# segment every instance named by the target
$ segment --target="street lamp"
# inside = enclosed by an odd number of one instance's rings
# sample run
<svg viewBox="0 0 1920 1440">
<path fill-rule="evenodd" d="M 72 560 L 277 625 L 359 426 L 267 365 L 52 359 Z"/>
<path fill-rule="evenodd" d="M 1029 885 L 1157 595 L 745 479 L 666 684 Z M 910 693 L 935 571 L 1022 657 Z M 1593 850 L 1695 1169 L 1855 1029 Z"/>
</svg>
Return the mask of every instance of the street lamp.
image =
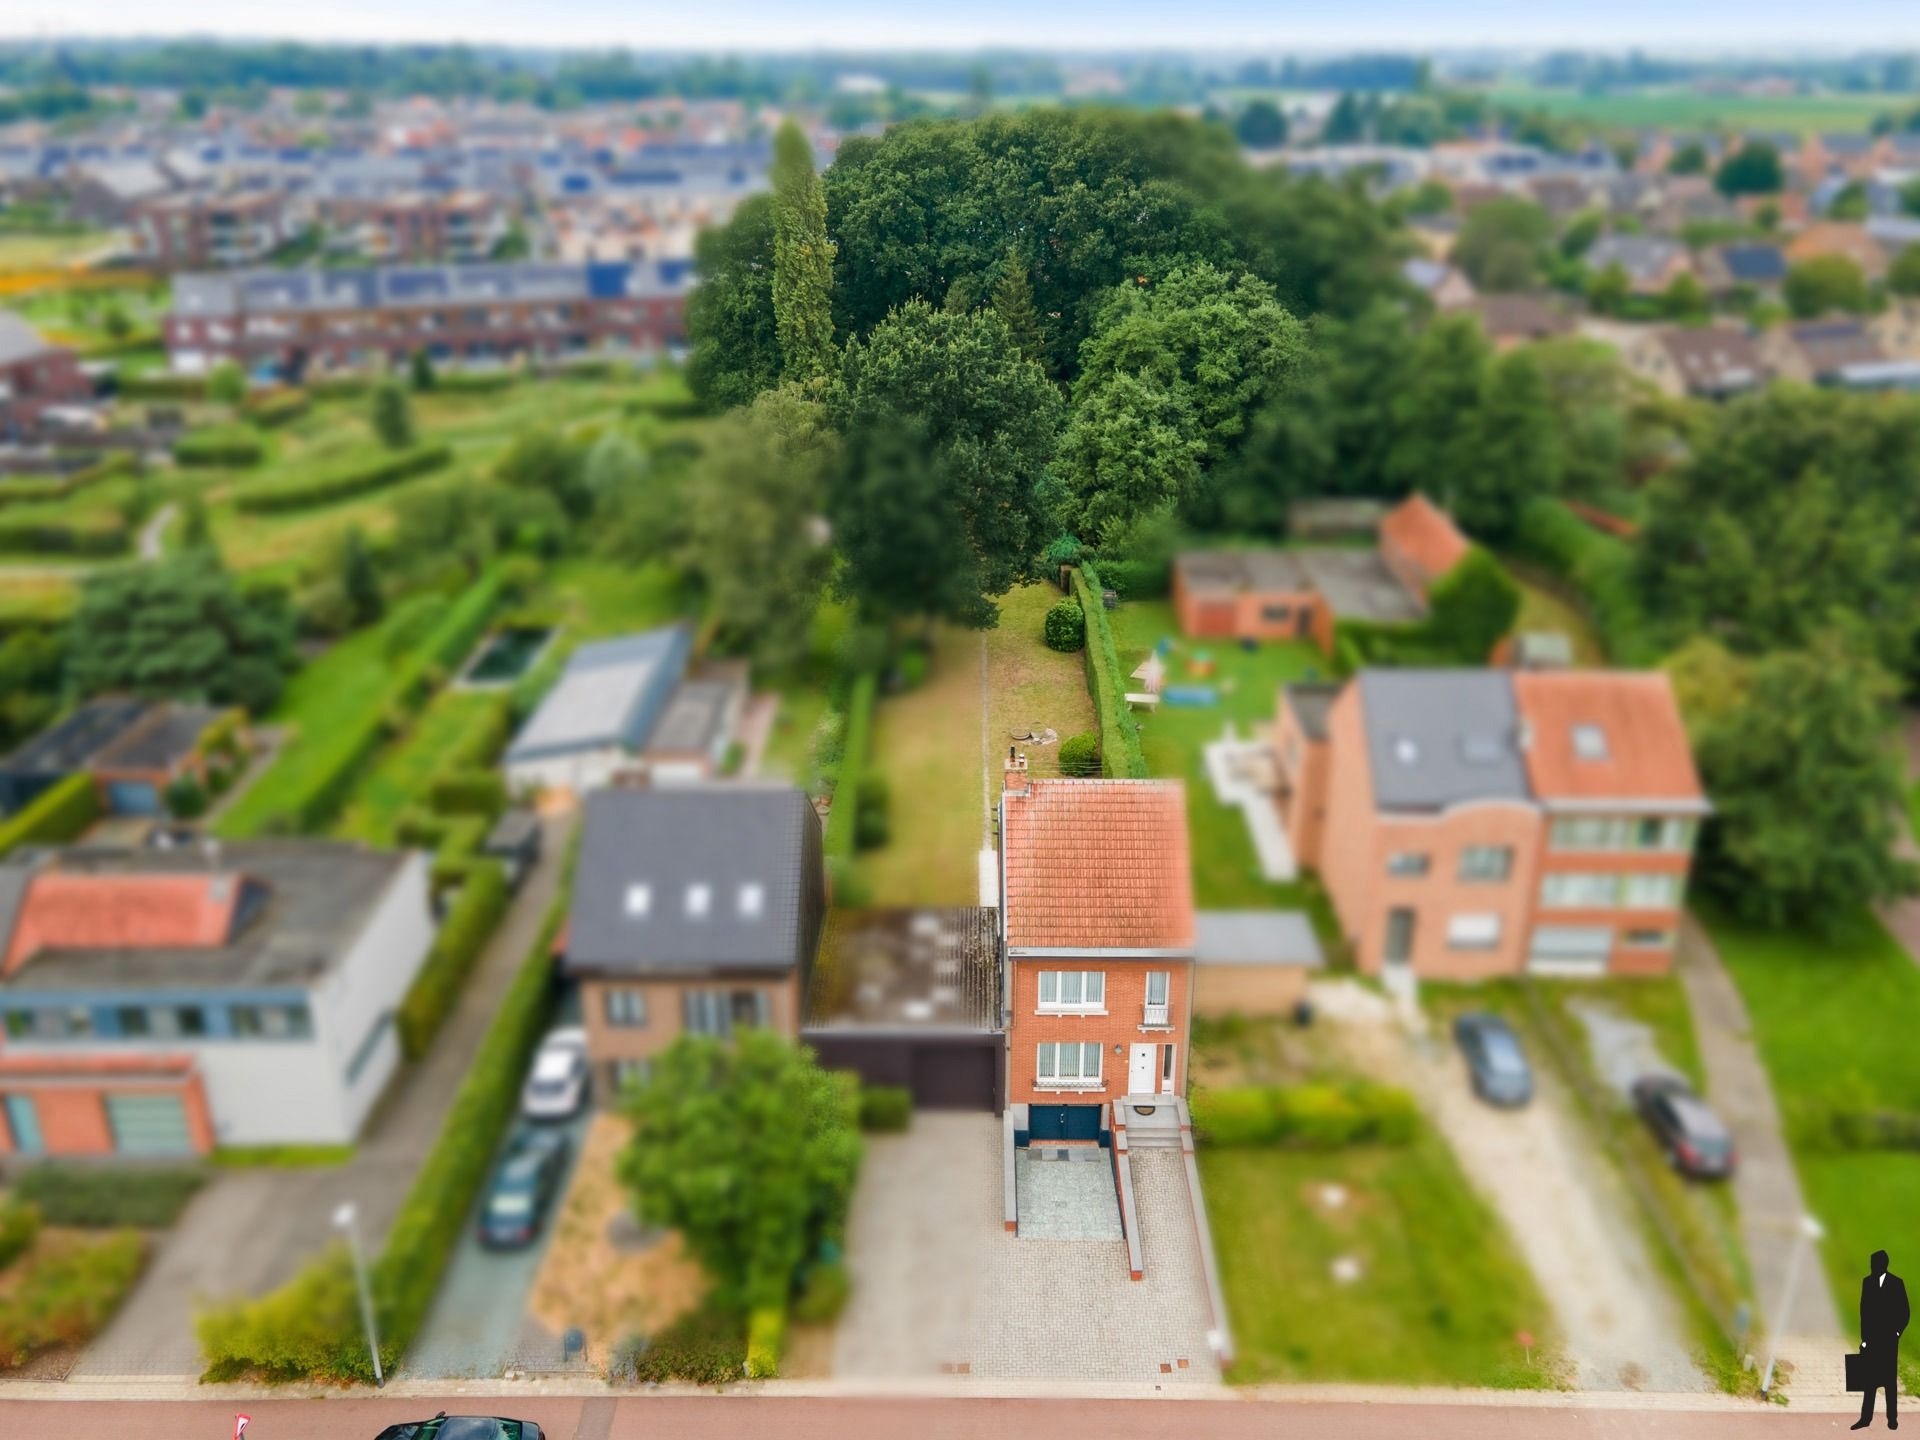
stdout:
<svg viewBox="0 0 1920 1440">
<path fill-rule="evenodd" d="M 351 1202 L 344 1202 L 337 1207 L 332 1216 L 332 1224 L 345 1234 L 349 1248 L 376 1386 L 383 1386 L 384 1382 L 370 1286 L 357 1231 L 355 1205 Z"/>
<path fill-rule="evenodd" d="M 1808 1250 L 1825 1236 L 1823 1227 L 1813 1216 L 1802 1215 L 1796 1227 L 1796 1236 L 1790 1256 L 1779 1308 L 1769 1326 L 1769 1355 L 1761 1385 L 1761 1395 L 1769 1396 L 1776 1366 L 1779 1335 L 1791 1312 L 1801 1270 Z"/>
</svg>

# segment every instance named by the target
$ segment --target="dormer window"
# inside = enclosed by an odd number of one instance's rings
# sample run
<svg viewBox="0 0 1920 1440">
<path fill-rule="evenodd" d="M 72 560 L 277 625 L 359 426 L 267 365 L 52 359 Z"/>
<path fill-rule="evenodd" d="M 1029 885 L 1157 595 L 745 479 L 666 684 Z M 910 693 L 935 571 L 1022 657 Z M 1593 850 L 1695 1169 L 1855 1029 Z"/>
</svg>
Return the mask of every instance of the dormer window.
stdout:
<svg viewBox="0 0 1920 1440">
<path fill-rule="evenodd" d="M 1588 761 L 1605 761 L 1609 755 L 1605 732 L 1599 725 L 1581 724 L 1573 727 L 1572 740 L 1575 757 Z"/>
<path fill-rule="evenodd" d="M 686 893 L 686 914 L 689 919 L 704 919 L 710 914 L 712 894 L 711 886 L 705 883 L 693 883 L 688 886 Z"/>
<path fill-rule="evenodd" d="M 765 887 L 761 884 L 754 881 L 740 885 L 738 896 L 738 912 L 741 919 L 754 920 L 760 918 L 764 912 L 765 904 Z"/>
<path fill-rule="evenodd" d="M 645 883 L 634 883 L 627 887 L 625 895 L 625 911 L 629 918 L 645 918 L 651 911 L 651 886 Z"/>
</svg>

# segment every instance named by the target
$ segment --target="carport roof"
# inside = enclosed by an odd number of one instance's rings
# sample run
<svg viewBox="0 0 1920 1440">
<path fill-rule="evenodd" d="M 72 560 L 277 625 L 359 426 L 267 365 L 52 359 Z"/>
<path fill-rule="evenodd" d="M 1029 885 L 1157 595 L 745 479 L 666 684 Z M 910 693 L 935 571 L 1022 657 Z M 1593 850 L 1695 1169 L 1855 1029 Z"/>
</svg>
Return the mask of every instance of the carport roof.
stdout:
<svg viewBox="0 0 1920 1440">
<path fill-rule="evenodd" d="M 805 1010 L 807 1029 L 930 1029 L 994 1031 L 998 1028 L 999 977 L 996 910 L 981 907 L 901 908 L 832 911 L 810 981 Z"/>
<path fill-rule="evenodd" d="M 1326 959 L 1307 915 L 1300 911 L 1248 911 L 1199 911 L 1195 918 L 1195 960 L 1198 965 L 1235 966 L 1289 965 L 1317 969 L 1324 965 Z"/>
</svg>

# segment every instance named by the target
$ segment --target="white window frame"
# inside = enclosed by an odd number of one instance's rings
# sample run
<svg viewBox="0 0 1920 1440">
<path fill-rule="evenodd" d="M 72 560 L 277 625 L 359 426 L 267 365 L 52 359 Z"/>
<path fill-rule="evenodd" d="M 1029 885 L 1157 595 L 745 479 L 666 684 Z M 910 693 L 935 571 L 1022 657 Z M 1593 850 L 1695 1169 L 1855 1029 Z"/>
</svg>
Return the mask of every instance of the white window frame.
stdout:
<svg viewBox="0 0 1920 1440">
<path fill-rule="evenodd" d="M 1037 1014 L 1105 1015 L 1105 972 L 1101 970 L 1042 970 L 1037 973 Z M 1060 997 L 1068 989 L 1068 979 L 1081 998 L 1066 1001 Z"/>
<path fill-rule="evenodd" d="M 603 1013 L 606 1024 L 611 1028 L 644 1028 L 648 1023 L 648 1007 L 646 991 L 640 986 L 611 986 L 604 992 Z"/>
<path fill-rule="evenodd" d="M 1469 845 L 1462 848 L 1458 854 L 1456 877 L 1460 882 L 1479 884 L 1504 883 L 1512 877 L 1514 858 L 1514 847 L 1507 845 Z M 1491 861 L 1498 861 L 1497 866 L 1490 866 Z"/>
<path fill-rule="evenodd" d="M 1036 1044 L 1035 1086 L 1042 1090 L 1097 1090 L 1103 1088 L 1104 1046 L 1098 1042 L 1055 1041 Z M 1060 1073 L 1062 1062 L 1070 1053 L 1073 1057 L 1075 1074 L 1065 1075 Z M 1092 1074 L 1086 1073 L 1086 1062 L 1090 1057 L 1093 1062 Z"/>
<path fill-rule="evenodd" d="M 1682 898 L 1682 889 L 1679 876 L 1669 872 L 1630 872 L 1621 876 L 1620 891 L 1620 908 L 1639 910 L 1665 910 L 1677 908 Z"/>
<path fill-rule="evenodd" d="M 1500 946 L 1503 930 L 1501 915 L 1493 912 L 1468 912 L 1455 914 L 1449 917 L 1446 936 L 1448 948 L 1455 950 L 1492 950 Z"/>
<path fill-rule="evenodd" d="M 1544 874 L 1541 878 L 1539 903 L 1541 908 L 1553 910 L 1608 909 L 1617 906 L 1620 890 L 1617 875 L 1606 872 L 1561 871 Z"/>
</svg>

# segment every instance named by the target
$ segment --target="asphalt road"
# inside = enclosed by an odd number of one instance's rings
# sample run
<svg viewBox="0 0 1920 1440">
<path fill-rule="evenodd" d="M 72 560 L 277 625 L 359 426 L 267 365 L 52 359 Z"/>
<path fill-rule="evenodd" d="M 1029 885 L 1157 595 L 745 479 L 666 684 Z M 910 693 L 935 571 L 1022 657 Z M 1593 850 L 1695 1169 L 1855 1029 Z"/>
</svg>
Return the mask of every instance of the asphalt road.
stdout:
<svg viewBox="0 0 1920 1440">
<path fill-rule="evenodd" d="M 371 1440 L 385 1425 L 430 1414 L 442 1403 L 453 1413 L 505 1413 L 539 1422 L 549 1440 L 728 1440 L 757 1435 L 799 1440 L 1055 1440 L 1062 1434 L 1096 1435 L 1109 1440 L 1273 1440 L 1280 1436 L 1334 1440 L 1746 1440 L 1750 1437 L 1838 1436 L 1853 1416 L 1766 1408 L 1705 1410 L 1560 1408 L 1514 1405 L 1142 1400 L 893 1399 L 640 1395 L 615 1398 L 533 1398 L 501 1400 L 472 1395 L 449 1396 L 445 1401 L 386 1399 L 140 1402 L 102 1400 L 0 1401 L 0 1434 L 47 1440 L 230 1440 L 236 1408 L 252 1416 L 246 1440 Z"/>
</svg>

